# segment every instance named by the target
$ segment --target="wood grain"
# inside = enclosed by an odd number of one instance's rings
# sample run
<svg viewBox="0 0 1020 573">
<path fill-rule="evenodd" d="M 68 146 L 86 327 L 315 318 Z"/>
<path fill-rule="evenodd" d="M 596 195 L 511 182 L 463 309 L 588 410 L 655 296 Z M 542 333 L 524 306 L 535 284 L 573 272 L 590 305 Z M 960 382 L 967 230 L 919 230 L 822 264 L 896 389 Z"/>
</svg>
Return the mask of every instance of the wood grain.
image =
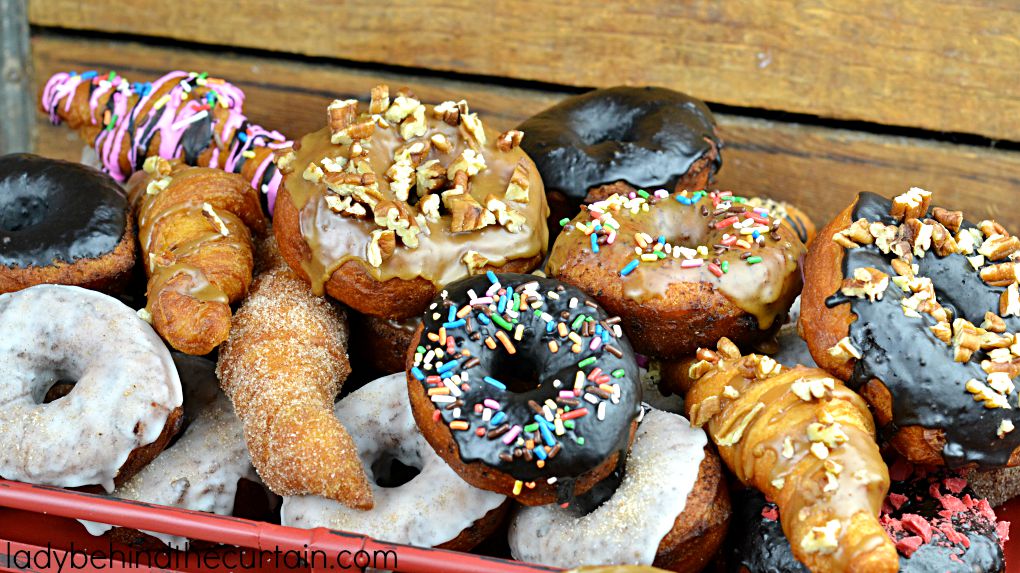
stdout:
<svg viewBox="0 0 1020 573">
<path fill-rule="evenodd" d="M 26 0 L 0 0 L 0 154 L 24 151 L 28 149 L 32 142 L 32 131 L 34 124 L 30 117 L 32 103 L 28 89 L 31 81 L 28 26 L 26 17 L 27 13 Z"/>
<path fill-rule="evenodd" d="M 1020 230 L 1020 212 L 1014 206 L 1020 192 L 1020 153 L 892 137 L 719 115 L 722 135 L 726 141 L 720 185 L 751 194 L 767 195 L 794 202 L 820 224 L 842 209 L 858 191 L 869 190 L 893 196 L 915 184 L 935 191 L 937 203 L 965 210 L 971 218 L 995 217 L 1012 228 Z M 294 138 L 323 126 L 325 105 L 334 97 L 366 97 L 371 87 L 383 81 L 393 86 L 409 86 L 426 101 L 466 98 L 486 122 L 502 130 L 557 101 L 564 94 L 406 75 L 371 73 L 323 64 L 307 64 L 213 52 L 145 47 L 131 43 L 37 37 L 33 42 L 37 83 L 58 71 L 96 69 L 115 70 L 133 80 L 148 80 L 172 69 L 202 69 L 235 82 L 247 91 L 246 110 L 252 119 Z M 79 159 L 82 145 L 66 128 L 49 126 L 43 114 L 38 114 L 37 150 L 45 155 Z"/>
<path fill-rule="evenodd" d="M 1020 83 L 1016 72 L 1020 57 L 1020 5 L 996 0 L 905 0 L 901 1 L 763 0 L 753 2 L 604 0 L 595 4 L 584 0 L 503 0 L 498 2 L 395 0 L 381 4 L 373 0 L 330 1 L 220 0 L 213 9 L 199 1 L 32 0 L 29 19 L 36 25 L 164 37 L 215 45 L 237 46 L 340 59 L 588 87 L 622 84 L 662 85 L 684 91 L 711 102 L 978 135 L 1020 141 Z"/>
</svg>

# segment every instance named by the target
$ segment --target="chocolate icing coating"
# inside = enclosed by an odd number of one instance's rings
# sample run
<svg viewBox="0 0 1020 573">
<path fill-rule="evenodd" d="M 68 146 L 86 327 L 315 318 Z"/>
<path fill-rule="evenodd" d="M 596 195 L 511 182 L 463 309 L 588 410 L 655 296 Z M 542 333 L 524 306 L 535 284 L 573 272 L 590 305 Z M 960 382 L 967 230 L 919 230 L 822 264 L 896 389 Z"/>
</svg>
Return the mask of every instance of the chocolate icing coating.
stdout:
<svg viewBox="0 0 1020 573">
<path fill-rule="evenodd" d="M 109 176 L 83 165 L 26 154 L 14 154 L 0 157 L 0 265 L 10 267 L 49 266 L 55 261 L 70 263 L 82 258 L 97 258 L 113 251 L 124 236 L 127 219 L 127 200 L 119 186 Z"/>
<path fill-rule="evenodd" d="M 937 338 L 929 328 L 936 320 L 924 312 L 919 319 L 904 316 L 900 301 L 906 295 L 891 283 L 881 300 L 872 302 L 865 298 L 847 297 L 837 292 L 825 302 L 830 307 L 848 303 L 857 318 L 849 327 L 849 339 L 864 357 L 857 359 L 849 385 L 856 390 L 874 378 L 880 379 L 892 394 L 892 422 L 882 430 L 889 436 L 900 427 L 913 425 L 943 430 L 946 442 L 942 453 L 947 466 L 958 467 L 973 463 L 983 467 L 1000 467 L 1006 465 L 1013 450 L 1020 445 L 1020 432 L 1010 432 L 1000 439 L 996 431 L 1004 417 L 1020 425 L 1017 409 L 990 409 L 975 401 L 963 386 L 970 379 L 985 380 L 986 376 L 979 363 L 988 357 L 984 351 L 975 352 L 968 362 L 954 362 L 951 347 Z M 1002 288 L 986 285 L 963 254 L 956 253 L 941 257 L 930 250 L 924 258 L 915 258 L 920 275 L 932 279 L 939 304 L 952 311 L 953 318 L 963 318 L 980 325 L 986 311 L 997 312 Z M 897 274 L 891 267 L 892 254 L 885 255 L 873 244 L 845 250 L 842 266 L 844 276 L 851 276 L 857 267 L 873 267 L 893 277 Z M 897 223 L 889 214 L 892 201 L 871 193 L 862 193 L 853 209 L 852 220 L 863 218 L 870 222 Z M 1020 317 L 1004 317 L 1008 332 L 1020 332 Z M 965 222 L 962 227 L 973 227 Z"/>
<path fill-rule="evenodd" d="M 908 557 L 901 551 L 899 572 L 904 573 L 929 573 L 934 571 L 952 573 L 997 573 L 1004 570 L 1004 557 L 996 530 L 996 522 L 970 509 L 954 512 L 951 517 L 952 529 L 967 538 L 967 545 L 951 541 L 939 527 L 945 525 L 945 520 L 938 519 L 938 513 L 945 512 L 943 504 L 929 491 L 939 485 L 922 478 L 910 481 L 893 482 L 890 494 L 904 496 L 905 500 L 898 509 L 886 502 L 881 519 L 894 542 L 917 534 L 900 526 L 903 515 L 916 515 L 933 523 L 931 541 L 922 544 Z M 765 497 L 756 490 L 747 489 L 737 494 L 734 504 L 735 513 L 729 541 L 730 553 L 726 569 L 728 573 L 808 573 L 808 569 L 793 556 L 790 543 L 784 535 L 775 505 L 766 501 Z M 968 487 L 959 492 L 958 498 L 975 495 Z M 942 488 L 940 497 L 948 493 Z"/>
<path fill-rule="evenodd" d="M 598 466 L 615 452 L 626 453 L 632 423 L 640 413 L 641 393 L 638 365 L 626 337 L 611 336 L 595 352 L 589 349 L 589 337 L 582 336 L 584 343 L 581 353 L 572 353 L 569 340 L 558 335 L 557 330 L 547 331 L 546 322 L 533 311 L 520 312 L 518 321 L 526 327 L 519 342 L 509 331 L 517 352 L 511 355 L 498 342 L 495 350 L 490 350 L 483 341 L 490 336 L 495 340 L 500 327 L 490 320 L 489 325 L 475 318 L 484 311 L 476 310 L 469 315 L 473 320 L 471 325 L 447 329 L 447 336 L 455 336 L 457 348 L 480 360 L 477 366 L 467 369 L 461 357 L 461 367 L 451 372 L 468 372 L 471 382 L 463 388 L 460 420 L 469 421 L 470 430 L 452 432 L 463 462 L 482 462 L 521 481 L 530 481 L 557 476 L 561 498 L 572 500 L 573 479 Z M 606 399 L 605 418 L 600 421 L 596 414 L 598 407 L 582 398 L 593 383 L 587 380 L 574 408 L 587 408 L 588 414 L 572 420 L 574 428 L 554 437 L 562 450 L 545 460 L 544 468 L 520 455 L 507 459 L 515 444 L 505 445 L 501 435 L 493 438 L 476 436 L 475 429 L 481 427 L 491 430 L 498 426 L 484 421 L 474 407 L 489 398 L 499 402 L 506 424 L 524 426 L 535 422 L 536 415 L 528 401 L 541 405 L 547 400 L 557 401 L 560 391 L 573 389 L 576 372 L 581 369 L 587 374 L 599 367 L 606 375 L 621 368 L 624 374 L 607 382 L 620 385 L 619 404 Z M 531 275 L 507 273 L 495 275 L 503 287 L 521 292 L 524 284 L 537 283 L 536 291 L 545 297 L 545 304 L 539 310 L 570 326 L 581 315 L 591 316 L 597 324 L 611 317 L 579 290 L 556 281 Z M 421 342 L 427 349 L 445 348 L 427 338 L 427 333 L 436 333 L 448 321 L 450 304 L 456 304 L 459 311 L 470 300 L 469 289 L 482 297 L 492 284 L 487 276 L 477 276 L 458 281 L 446 287 L 447 297 L 436 297 L 436 307 L 425 312 Z M 455 420 L 453 409 L 438 403 L 443 422 L 448 425 Z M 534 439 L 537 445 L 543 443 L 541 432 L 522 431 L 520 435 L 524 440 Z M 487 375 L 508 385 L 505 391 L 483 381 Z M 547 348 L 551 339 L 561 344 L 555 355 Z M 597 358 L 593 364 L 580 368 L 578 363 L 589 357 Z M 619 358 L 606 350 L 607 343 L 622 352 Z M 551 291 L 559 295 L 558 300 L 545 296 Z M 554 379 L 563 382 L 560 388 L 555 387 Z M 424 378 L 421 382 L 426 389 L 431 387 Z M 424 375 L 434 374 L 434 370 L 425 369 Z"/>
<path fill-rule="evenodd" d="M 714 118 L 704 102 L 684 94 L 660 87 L 621 87 L 596 90 L 566 99 L 526 120 L 517 128 L 526 133 L 521 145 L 538 167 L 547 190 L 558 190 L 580 205 L 591 188 L 623 180 L 636 188 L 671 187 L 700 159 L 723 144 L 716 131 Z M 721 167 L 721 156 L 717 153 L 711 167 L 713 174 Z"/>
</svg>

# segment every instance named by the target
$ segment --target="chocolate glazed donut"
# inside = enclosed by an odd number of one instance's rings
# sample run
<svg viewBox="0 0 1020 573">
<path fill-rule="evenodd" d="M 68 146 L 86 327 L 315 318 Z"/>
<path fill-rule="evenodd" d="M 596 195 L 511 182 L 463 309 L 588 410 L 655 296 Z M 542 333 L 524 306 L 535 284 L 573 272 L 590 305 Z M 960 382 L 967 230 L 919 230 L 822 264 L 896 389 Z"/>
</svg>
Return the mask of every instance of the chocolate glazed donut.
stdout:
<svg viewBox="0 0 1020 573">
<path fill-rule="evenodd" d="M 872 193 L 863 193 L 820 232 L 806 258 L 800 329 L 816 362 L 860 392 L 875 409 L 877 422 L 895 447 L 914 463 L 959 467 L 975 465 L 986 468 L 1017 465 L 1020 454 L 1020 432 L 1004 431 L 1004 422 L 1016 418 L 1015 409 L 985 407 L 967 388 L 969 380 L 984 381 L 988 375 L 981 365 L 990 358 L 988 352 L 980 349 L 964 361 L 954 361 L 955 341 L 942 342 L 932 327 L 939 328 L 933 315 L 925 311 L 912 318 L 904 315 L 908 297 L 891 279 L 882 296 L 874 301 L 841 293 L 842 280 L 855 277 L 855 270 L 872 269 L 898 279 L 892 255 L 881 252 L 877 242 L 844 249 L 833 237 L 860 219 L 883 226 L 898 224 L 890 214 L 891 200 Z M 962 319 L 977 325 L 986 320 L 986 312 L 998 310 L 1004 288 L 986 284 L 964 253 L 954 252 L 940 256 L 934 250 L 912 260 L 918 267 L 917 276 L 931 279 L 938 304 L 950 311 L 953 322 Z M 1005 332 L 1020 332 L 1020 316 L 1001 316 Z M 860 356 L 837 352 L 848 343 Z M 962 220 L 959 224 L 962 233 L 974 226 Z M 1015 407 L 1015 393 L 1008 397 Z"/>
<path fill-rule="evenodd" d="M 520 145 L 535 162 L 544 182 L 550 209 L 550 240 L 554 239 L 560 227 L 555 223 L 564 217 L 574 217 L 579 205 L 609 195 L 597 188 L 622 182 L 634 188 L 703 189 L 722 165 L 720 151 L 723 144 L 717 132 L 714 118 L 704 102 L 685 94 L 658 87 L 629 87 L 621 86 L 596 90 L 566 99 L 523 122 L 518 128 L 526 134 Z M 588 197 L 595 190 L 597 197 Z"/>
<path fill-rule="evenodd" d="M 112 290 L 128 277 L 135 260 L 134 224 L 128 214 L 126 195 L 110 177 L 83 165 L 26 154 L 14 154 L 0 157 L 0 293 L 12 292 L 42 283 L 72 285 L 97 290 Z"/>
<path fill-rule="evenodd" d="M 628 341 L 613 318 L 578 289 L 532 275 L 492 273 L 451 283 L 426 312 L 408 354 L 407 372 L 408 388 L 415 419 L 427 441 L 465 481 L 480 488 L 510 495 L 524 505 L 570 504 L 615 470 L 621 456 L 626 456 L 640 410 L 641 392 L 636 361 Z"/>
</svg>

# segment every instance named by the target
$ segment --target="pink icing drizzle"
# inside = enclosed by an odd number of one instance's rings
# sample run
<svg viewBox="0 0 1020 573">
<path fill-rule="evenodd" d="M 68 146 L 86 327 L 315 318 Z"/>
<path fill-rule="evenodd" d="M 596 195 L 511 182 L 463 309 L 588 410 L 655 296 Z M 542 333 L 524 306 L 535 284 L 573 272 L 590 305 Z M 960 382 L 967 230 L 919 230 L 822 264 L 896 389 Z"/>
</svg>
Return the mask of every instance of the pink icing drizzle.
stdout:
<svg viewBox="0 0 1020 573">
<path fill-rule="evenodd" d="M 254 124 L 246 124 L 247 119 L 242 112 L 244 93 L 240 88 L 221 80 L 205 80 L 205 87 L 216 94 L 215 103 L 189 97 L 189 92 L 204 81 L 198 74 L 174 70 L 153 82 L 147 92 L 140 95 L 138 90 L 146 85 L 132 84 L 122 77 L 98 75 L 89 79 L 74 73 L 55 73 L 47 82 L 42 93 L 42 103 L 54 124 L 61 122 L 57 110 L 62 102 L 64 111 L 70 110 L 74 93 L 84 80 L 95 85 L 89 97 L 90 117 L 92 125 L 99 125 L 106 121 L 104 108 L 100 117 L 96 117 L 100 98 L 114 89 L 111 112 L 115 117 L 112 125 L 106 124 L 93 143 L 107 172 L 118 181 L 124 181 L 132 174 L 123 170 L 119 160 L 124 145 L 129 145 L 127 158 L 132 170 L 139 168 L 148 151 L 147 147 L 156 133 L 160 136 L 159 155 L 167 159 L 184 157 L 183 137 L 194 124 L 207 121 L 199 117 L 204 113 L 211 118 L 208 123 L 214 146 L 208 165 L 239 173 L 245 161 L 244 153 L 256 147 L 279 149 L 292 145 L 283 135 Z M 283 178 L 275 168 L 268 180 L 264 182 L 272 160 L 270 155 L 256 169 L 250 185 L 267 194 L 267 202 L 272 213 L 278 188 Z M 159 109 L 152 107 L 144 117 L 139 116 L 155 92 L 168 83 L 176 83 Z M 212 117 L 210 106 L 223 106 L 228 112 L 225 120 L 219 122 Z M 244 125 L 247 138 L 244 142 L 236 135 Z M 140 96 L 134 106 L 128 109 L 128 103 L 132 95 Z"/>
</svg>

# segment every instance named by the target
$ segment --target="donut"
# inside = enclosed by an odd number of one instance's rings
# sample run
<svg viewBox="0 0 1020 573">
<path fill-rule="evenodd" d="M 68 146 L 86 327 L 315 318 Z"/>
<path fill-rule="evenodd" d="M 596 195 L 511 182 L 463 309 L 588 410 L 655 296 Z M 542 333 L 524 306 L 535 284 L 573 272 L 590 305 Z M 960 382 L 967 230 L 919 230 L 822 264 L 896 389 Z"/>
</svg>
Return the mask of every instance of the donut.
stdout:
<svg viewBox="0 0 1020 573">
<path fill-rule="evenodd" d="M 550 208 L 549 226 L 552 237 L 560 230 L 557 221 L 575 216 L 580 205 L 607 196 L 609 189 L 635 190 L 645 188 L 704 189 L 721 165 L 722 142 L 717 132 L 714 117 L 703 102 L 685 94 L 658 87 L 629 87 L 622 86 L 595 90 L 568 98 L 524 121 L 518 128 L 527 135 L 520 145 L 535 162 L 545 185 Z"/>
<path fill-rule="evenodd" d="M 72 71 L 56 73 L 48 79 L 40 95 L 40 107 L 54 125 L 64 122 L 96 151 L 104 170 L 118 181 L 125 182 L 134 172 L 141 171 L 146 158 L 157 156 L 167 159 L 180 159 L 188 165 L 210 167 L 241 174 L 253 188 L 261 191 L 270 214 L 282 178 L 273 161 L 275 151 L 288 148 L 293 144 L 281 134 L 251 123 L 242 112 L 245 95 L 237 86 L 204 73 L 172 71 L 151 82 L 131 82 L 114 71 L 102 74 L 92 71 L 77 73 Z"/>
<path fill-rule="evenodd" d="M 614 318 L 578 289 L 534 275 L 488 273 L 449 284 L 429 307 L 409 349 L 406 372 L 412 408 L 422 434 L 444 460 L 470 485 L 509 495 L 524 505 L 568 504 L 607 476 L 626 453 L 640 409 L 641 394 L 638 369 L 630 345 Z"/>
<path fill-rule="evenodd" d="M 510 505 L 506 496 L 476 488 L 461 480 L 424 440 L 416 425 L 408 402 L 402 392 L 394 391 L 405 375 L 398 372 L 376 380 L 349 394 L 336 404 L 335 414 L 354 436 L 359 455 L 372 483 L 375 506 L 367 511 L 352 509 L 331 500 L 315 496 L 293 496 L 284 498 L 281 514 L 282 525 L 306 528 L 325 527 L 336 530 L 356 532 L 393 543 L 467 551 L 489 536 L 502 522 Z M 396 460 L 418 473 L 403 483 L 390 481 L 399 474 L 392 469 Z"/>
<path fill-rule="evenodd" d="M 112 497 L 137 502 L 228 515 L 233 513 L 241 480 L 259 482 L 242 436 L 242 425 L 225 395 L 219 390 L 215 374 L 215 363 L 206 359 L 176 353 L 173 358 L 182 381 L 184 390 L 185 427 L 178 438 L 152 462 L 112 492 Z M 139 544 L 140 538 L 152 537 L 174 549 L 185 549 L 189 542 L 188 538 L 153 532 L 140 532 L 124 528 L 80 520 L 92 536 L 100 536 L 112 531 L 111 536 L 118 541 Z"/>
<path fill-rule="evenodd" d="M 637 352 L 655 357 L 679 359 L 694 354 L 698 347 L 712 346 L 724 336 L 743 346 L 774 337 L 801 286 L 798 261 L 805 249 L 791 229 L 744 205 L 746 199 L 727 192 L 671 192 L 661 190 L 612 196 L 593 203 L 564 226 L 551 251 L 546 270 L 549 275 L 581 289 L 622 320 L 623 328 Z"/>
<path fill-rule="evenodd" d="M 812 220 L 800 209 L 785 201 L 780 201 L 765 197 L 753 197 L 748 199 L 748 204 L 754 207 L 765 209 L 771 217 L 782 220 L 794 230 L 803 244 L 807 245 L 812 240 L 816 233 L 816 228 Z"/>
<path fill-rule="evenodd" d="M 989 468 L 1020 464 L 1020 432 L 1012 431 L 1020 422 L 1012 377 L 1020 373 L 1020 349 L 1013 334 L 1020 329 L 1020 297 L 1012 255 L 1020 250 L 1020 240 L 992 221 L 982 221 L 975 226 L 963 220 L 963 213 L 930 206 L 931 194 L 916 187 L 891 201 L 873 193 L 862 193 L 824 228 L 812 244 L 805 261 L 805 286 L 801 304 L 800 330 L 816 363 L 860 392 L 874 409 L 877 422 L 896 449 L 914 463 L 955 467 L 973 466 Z"/>
<path fill-rule="evenodd" d="M 360 357 L 375 370 L 382 373 L 404 372 L 407 352 L 420 321 L 418 316 L 401 319 L 387 319 L 354 313 L 350 313 L 351 343 L 356 349 L 353 353 Z"/>
<path fill-rule="evenodd" d="M 108 492 L 128 480 L 160 453 L 181 426 L 183 396 L 179 377 L 169 352 L 155 332 L 126 305 L 104 294 L 72 286 L 39 285 L 0 297 L 0 367 L 8 381 L 0 387 L 0 401 L 5 405 L 0 414 L 0 475 L 5 479 L 62 487 L 102 486 Z M 70 393 L 48 404 L 41 403 L 50 386 L 59 381 L 76 381 Z"/>
<path fill-rule="evenodd" d="M 519 146 L 522 133 L 512 130 L 499 134 L 485 127 L 464 101 L 424 106 L 409 92 L 399 92 L 390 100 L 388 86 L 376 86 L 367 110 L 355 100 L 335 101 L 328 107 L 329 126 L 302 138 L 293 153 L 283 155 L 278 162 L 284 173 L 274 224 L 282 255 L 297 274 L 309 281 L 315 294 L 326 293 L 363 314 L 397 320 L 420 314 L 444 285 L 484 271 L 527 272 L 541 264 L 547 250 L 546 205 L 542 182 L 535 166 Z"/>
<path fill-rule="evenodd" d="M 615 493 L 599 507 L 584 516 L 554 505 L 520 508 L 512 519 L 509 534 L 510 551 L 515 559 L 567 568 L 582 565 L 648 564 L 674 571 L 698 572 L 710 562 L 726 535 L 730 511 L 728 490 L 719 459 L 708 448 L 704 431 L 692 428 L 682 416 L 652 409 L 645 414 L 637 430 L 632 448 L 627 458 L 625 476 Z"/>
<path fill-rule="evenodd" d="M 1000 573 L 1005 571 L 1003 544 L 1008 538 L 1009 523 L 998 520 L 987 500 L 976 498 L 962 477 L 933 475 L 901 481 L 894 481 L 882 509 L 880 520 L 889 536 L 896 542 L 900 573 Z M 793 556 L 789 542 L 782 531 L 778 509 L 757 491 L 745 490 L 735 495 L 733 528 L 728 539 L 727 573 L 808 573 L 808 569 Z"/>
<path fill-rule="evenodd" d="M 135 261 L 134 222 L 130 216 L 125 194 L 113 180 L 96 170 L 77 164 L 26 154 L 13 154 L 0 157 L 0 295 L 44 283 L 73 285 L 100 291 L 115 291 L 127 281 Z"/>
</svg>

